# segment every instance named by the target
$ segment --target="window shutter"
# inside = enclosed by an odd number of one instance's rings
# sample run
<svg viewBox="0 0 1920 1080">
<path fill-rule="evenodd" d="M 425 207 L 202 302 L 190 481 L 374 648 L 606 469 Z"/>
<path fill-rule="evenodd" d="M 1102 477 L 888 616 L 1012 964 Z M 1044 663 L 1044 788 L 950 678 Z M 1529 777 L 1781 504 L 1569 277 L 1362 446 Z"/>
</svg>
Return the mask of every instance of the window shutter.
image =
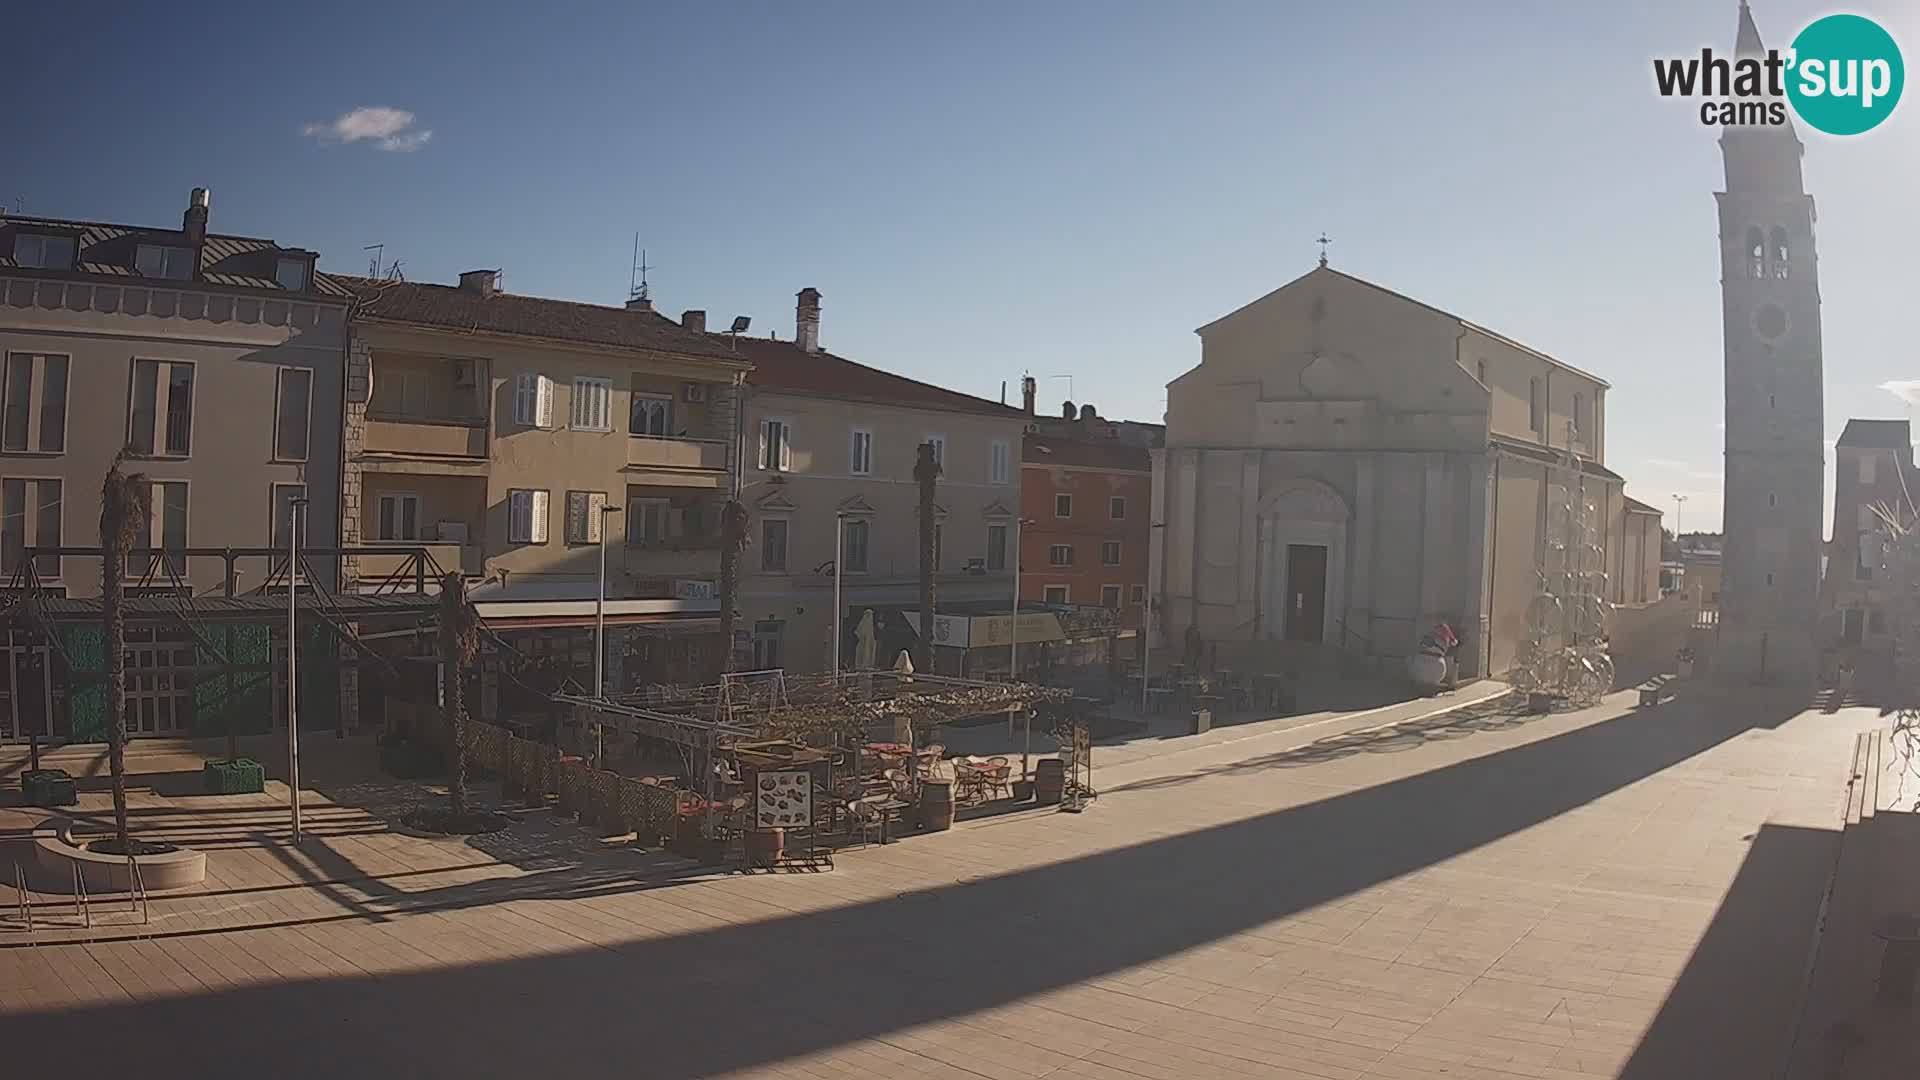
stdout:
<svg viewBox="0 0 1920 1080">
<path fill-rule="evenodd" d="M 579 543 L 587 541 L 588 518 L 587 497 L 585 492 L 568 492 L 567 497 L 567 522 L 566 527 L 567 541 L 571 543 Z"/>
<path fill-rule="evenodd" d="M 605 516 L 604 509 L 607 503 L 607 496 L 602 493 L 589 493 L 585 498 L 587 519 L 586 536 L 589 543 L 598 543 L 602 541 Z"/>
<path fill-rule="evenodd" d="M 530 518 L 528 498 L 525 492 L 514 491 L 509 493 L 508 505 L 509 513 L 509 537 L 511 542 L 522 543 L 527 541 L 530 530 Z M 383 499 L 383 512 L 385 508 Z"/>
<path fill-rule="evenodd" d="M 534 490 L 530 501 L 532 505 L 531 539 L 532 543 L 544 543 L 548 541 L 549 493 L 544 490 Z"/>
<path fill-rule="evenodd" d="M 763 420 L 759 430 L 759 444 L 757 457 L 759 469 L 766 470 L 771 468 L 770 448 L 771 444 L 770 438 L 773 422 Z"/>
<path fill-rule="evenodd" d="M 553 382 L 545 374 L 535 375 L 535 402 L 534 425 L 541 428 L 549 428 L 553 427 L 552 412 L 552 396 Z"/>
<path fill-rule="evenodd" d="M 791 471 L 791 461 L 792 433 L 790 426 L 783 422 L 779 426 L 779 467 L 782 472 Z"/>
<path fill-rule="evenodd" d="M 515 382 L 513 415 L 515 423 L 521 425 L 529 425 L 533 423 L 534 415 L 534 406 L 533 375 L 522 372 L 515 375 Z"/>
</svg>

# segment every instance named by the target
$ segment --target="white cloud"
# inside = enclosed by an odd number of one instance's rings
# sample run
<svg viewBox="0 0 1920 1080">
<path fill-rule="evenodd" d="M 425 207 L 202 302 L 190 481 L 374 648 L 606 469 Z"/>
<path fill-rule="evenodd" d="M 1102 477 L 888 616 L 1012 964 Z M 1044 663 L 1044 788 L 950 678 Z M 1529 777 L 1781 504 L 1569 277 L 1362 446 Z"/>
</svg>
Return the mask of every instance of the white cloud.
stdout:
<svg viewBox="0 0 1920 1080">
<path fill-rule="evenodd" d="M 1893 380 L 1879 384 L 1877 388 L 1882 390 L 1898 398 L 1909 405 L 1920 404 L 1920 380 Z"/>
<path fill-rule="evenodd" d="M 403 152 L 415 150 L 432 139 L 432 130 L 415 128 L 415 115 L 410 111 L 383 106 L 357 108 L 342 114 L 329 122 L 307 124 L 302 133 L 320 141 L 349 143 L 374 139 L 381 150 Z"/>
</svg>

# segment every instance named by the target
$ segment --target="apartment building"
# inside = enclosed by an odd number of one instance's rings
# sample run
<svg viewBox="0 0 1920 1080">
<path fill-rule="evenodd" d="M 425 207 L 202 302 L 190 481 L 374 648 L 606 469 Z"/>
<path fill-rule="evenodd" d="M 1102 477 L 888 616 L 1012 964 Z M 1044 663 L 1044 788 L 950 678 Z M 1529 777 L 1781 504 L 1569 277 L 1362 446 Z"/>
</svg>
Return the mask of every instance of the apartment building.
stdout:
<svg viewBox="0 0 1920 1080">
<path fill-rule="evenodd" d="M 283 546 L 293 500 L 306 498 L 305 540 L 322 547 L 338 543 L 341 393 L 348 291 L 315 268 L 315 253 L 268 239 L 210 232 L 210 192 L 195 188 L 176 228 L 0 214 L 0 582 L 84 602 L 99 595 L 99 559 L 51 553 L 53 548 L 97 546 L 102 479 L 123 446 L 152 485 L 146 546 L 170 555 L 134 559 L 134 583 L 149 590 L 244 593 L 264 584 L 272 570 L 268 555 L 226 562 L 183 556 L 185 548 L 263 549 Z M 185 733 L 207 725 L 210 687 L 196 689 L 190 670 L 205 659 L 184 628 L 146 624 L 129 629 L 130 726 L 136 735 Z M 72 695 L 51 689 L 44 644 L 22 630 L 9 630 L 0 672 L 0 739 L 17 734 L 22 713 L 12 696 L 23 660 L 36 667 L 50 734 L 97 738 L 104 730 L 98 685 Z M 99 617 L 76 610 L 73 621 L 59 625 L 64 656 L 99 656 Z M 251 627 L 236 657 L 265 665 L 269 646 L 265 628 Z M 335 568 L 318 559 L 314 571 L 332 577 Z"/>
<path fill-rule="evenodd" d="M 936 500 L 936 610 L 1012 606 L 1012 530 L 1019 503 L 1019 454 L 1025 416 L 1014 408 L 880 370 L 833 354 L 820 345 L 820 292 L 809 287 L 798 294 L 793 340 L 739 339 L 740 356 L 755 366 L 748 378 L 742 501 L 750 515 L 751 543 L 745 557 L 735 646 L 742 666 L 814 673 L 831 668 L 833 657 L 833 583 L 838 572 L 842 588 L 843 661 L 851 665 L 853 630 L 868 610 L 875 612 L 881 661 L 915 640 L 919 572 L 918 489 L 913 474 L 919 445 L 931 441 L 942 470 Z"/>
<path fill-rule="evenodd" d="M 557 664 L 584 687 L 591 679 L 595 607 L 605 558 L 608 692 L 622 694 L 649 683 L 709 680 L 723 660 L 717 620 L 720 510 L 730 489 L 737 386 L 752 364 L 724 337 L 703 333 L 704 315 L 691 312 L 685 326 L 660 316 L 643 297 L 620 309 L 502 292 L 497 270 L 462 273 L 458 285 L 353 279 L 357 300 L 347 378 L 344 535 L 354 543 L 424 544 L 438 567 L 477 579 L 471 593 L 481 615 L 527 656 Z M 360 556 L 350 570 L 360 589 L 374 589 L 404 567 L 405 557 Z M 482 715 L 496 714 L 495 682 L 483 686 Z"/>
<path fill-rule="evenodd" d="M 1884 567 L 1887 530 L 1879 514 L 1886 510 L 1911 521 L 1916 492 L 1920 492 L 1920 474 L 1915 473 L 1909 420 L 1849 419 L 1835 446 L 1835 484 L 1833 498 L 1832 537 L 1827 546 L 1821 593 L 1820 644 L 1825 648 L 1841 647 L 1857 654 L 1890 657 L 1893 643 L 1892 628 L 1888 614 L 1890 595 Z"/>
<path fill-rule="evenodd" d="M 1158 425 L 1120 424 L 1101 418 L 1093 406 L 1065 403 L 1061 417 L 1032 416 L 1032 379 L 1023 380 L 1023 396 L 1031 420 L 1023 445 L 1022 476 L 1022 600 L 1049 604 L 1098 605 L 1114 612 L 1120 628 L 1131 632 L 1142 626 L 1147 590 L 1151 528 L 1152 461 L 1149 447 L 1161 429 Z"/>
</svg>

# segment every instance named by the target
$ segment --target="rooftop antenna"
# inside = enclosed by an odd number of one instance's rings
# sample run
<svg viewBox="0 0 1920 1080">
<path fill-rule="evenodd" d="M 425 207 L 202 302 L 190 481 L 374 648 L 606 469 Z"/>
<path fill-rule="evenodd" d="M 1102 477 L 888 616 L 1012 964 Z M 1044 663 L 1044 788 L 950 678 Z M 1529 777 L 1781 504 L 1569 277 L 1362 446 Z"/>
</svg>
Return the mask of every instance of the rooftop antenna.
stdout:
<svg viewBox="0 0 1920 1080">
<path fill-rule="evenodd" d="M 1323 229 L 1316 242 L 1320 245 L 1320 253 L 1318 263 L 1320 267 L 1328 267 L 1328 256 L 1327 251 L 1328 245 L 1332 242 Z"/>
<path fill-rule="evenodd" d="M 362 250 L 372 252 L 368 276 L 377 279 L 381 276 L 381 265 L 384 247 L 383 242 L 365 246 Z"/>
<path fill-rule="evenodd" d="M 629 300 L 650 300 L 650 291 L 647 274 L 651 268 L 646 261 L 646 251 L 639 245 L 639 234 L 636 230 L 634 238 L 634 255 L 630 271 Z"/>
</svg>

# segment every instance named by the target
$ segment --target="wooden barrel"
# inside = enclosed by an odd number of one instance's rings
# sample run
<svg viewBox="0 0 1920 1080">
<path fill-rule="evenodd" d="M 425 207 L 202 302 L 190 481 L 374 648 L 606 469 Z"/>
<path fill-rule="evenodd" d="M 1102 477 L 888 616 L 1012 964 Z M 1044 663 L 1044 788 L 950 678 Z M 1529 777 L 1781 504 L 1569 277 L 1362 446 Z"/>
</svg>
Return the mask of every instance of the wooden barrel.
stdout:
<svg viewBox="0 0 1920 1080">
<path fill-rule="evenodd" d="M 952 797 L 952 786 L 948 780 L 928 780 L 923 782 L 921 790 L 920 811 L 922 825 L 928 831 L 946 831 L 952 827 L 955 807 Z"/>
<path fill-rule="evenodd" d="M 747 830 L 744 840 L 744 852 L 748 864 L 755 867 L 771 867 L 777 864 L 784 855 L 784 828 L 775 828 Z"/>
<path fill-rule="evenodd" d="M 1035 767 L 1034 780 L 1035 802 L 1039 805 L 1054 805 L 1060 802 L 1063 795 L 1065 779 L 1065 762 L 1057 758 L 1041 758 Z"/>
</svg>

